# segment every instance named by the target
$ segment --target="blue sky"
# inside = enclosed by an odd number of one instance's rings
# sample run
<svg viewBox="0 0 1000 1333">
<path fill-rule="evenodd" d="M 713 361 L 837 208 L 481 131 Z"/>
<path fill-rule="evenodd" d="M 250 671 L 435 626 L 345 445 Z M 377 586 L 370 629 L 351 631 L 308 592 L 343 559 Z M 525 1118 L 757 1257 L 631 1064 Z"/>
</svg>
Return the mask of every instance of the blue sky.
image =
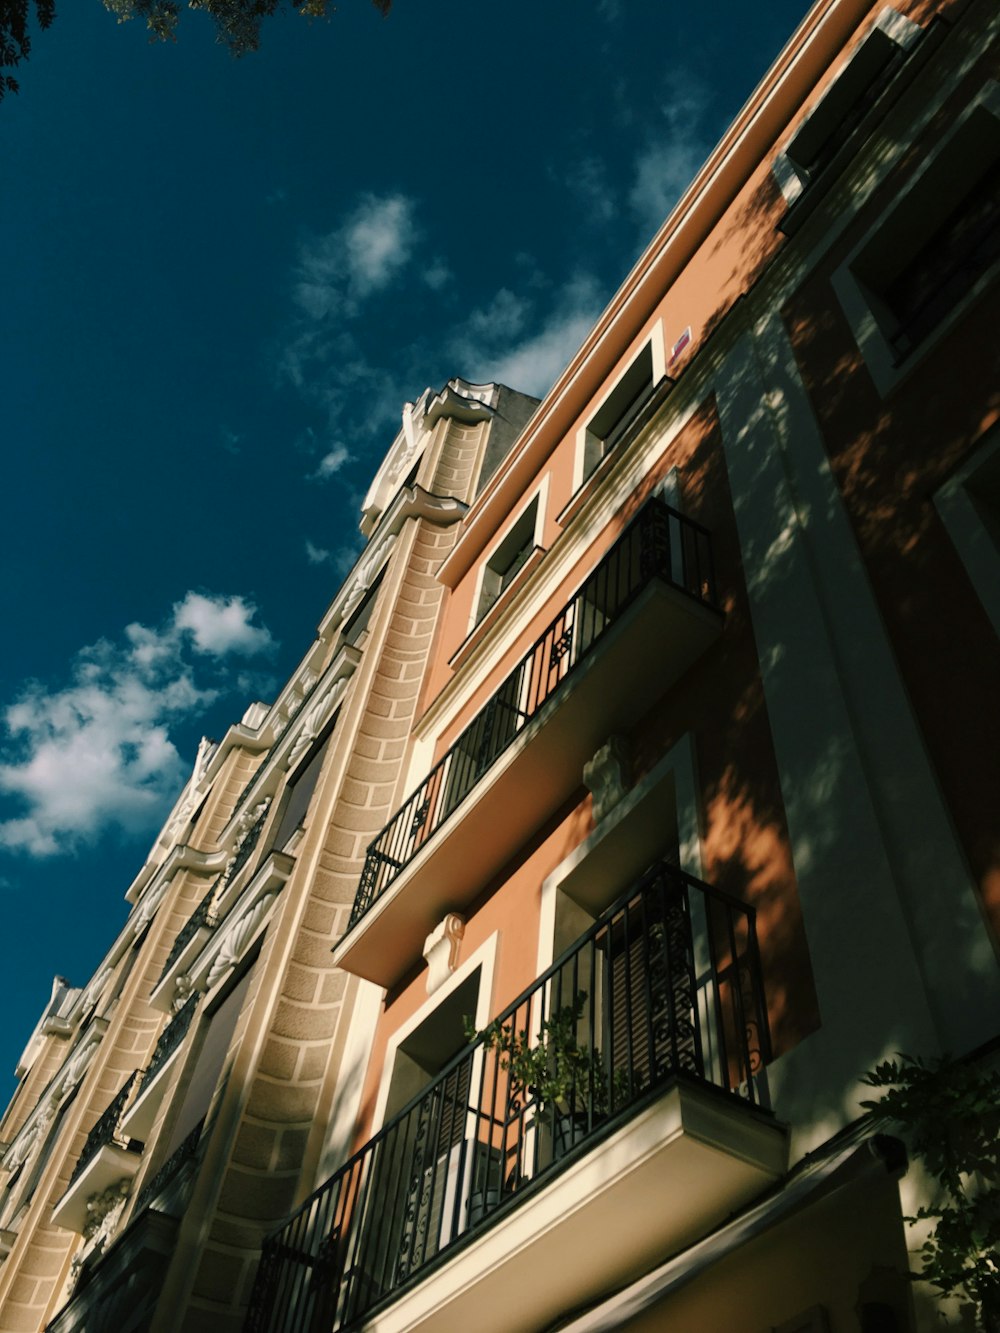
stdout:
<svg viewBox="0 0 1000 1333">
<path fill-rule="evenodd" d="M 456 374 L 544 393 L 807 8 L 803 0 L 781 0 L 750 10 L 729 0 L 679 8 L 654 0 L 509 0 L 503 4 L 400 0 L 385 21 L 363 0 L 345 0 L 326 23 L 287 16 L 265 24 L 261 51 L 236 62 L 217 44 L 203 15 L 184 14 L 176 44 L 150 44 L 138 24 L 118 25 L 97 0 L 63 0 L 55 26 L 37 37 L 17 95 L 0 104 L 3 189 L 2 408 L 6 501 L 0 535 L 5 650 L 0 657 L 0 892 L 6 1012 L 0 1043 L 0 1080 L 12 1071 L 58 972 L 83 985 L 127 914 L 122 897 L 189 770 L 202 733 L 218 738 L 254 697 L 267 699 L 311 643 L 313 629 L 357 550 L 357 509 L 369 479 L 394 435 L 403 402 Z"/>
</svg>

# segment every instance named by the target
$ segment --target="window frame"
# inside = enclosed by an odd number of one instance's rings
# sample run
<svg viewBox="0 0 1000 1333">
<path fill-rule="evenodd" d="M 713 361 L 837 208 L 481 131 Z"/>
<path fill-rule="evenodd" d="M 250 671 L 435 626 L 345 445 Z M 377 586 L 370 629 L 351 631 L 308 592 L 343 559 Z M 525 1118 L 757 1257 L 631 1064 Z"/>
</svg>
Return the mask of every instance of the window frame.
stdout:
<svg viewBox="0 0 1000 1333">
<path fill-rule="evenodd" d="M 542 541 L 550 475 L 546 473 L 537 486 L 527 497 L 512 519 L 505 526 L 479 564 L 474 587 L 467 636 L 485 621 L 525 575 L 525 571 L 533 567 L 535 552 L 544 552 Z M 530 537 L 525 545 L 526 553 L 506 583 L 502 583 L 488 606 L 482 606 L 492 562 L 496 560 L 514 534 L 534 508 L 533 526 Z"/>
<path fill-rule="evenodd" d="M 791 205 L 824 176 L 841 151 L 875 108 L 903 63 L 924 33 L 923 27 L 893 8 L 888 6 L 881 11 L 868 31 L 842 66 L 819 100 L 799 123 L 772 165 L 772 172 L 787 204 Z M 829 117 L 832 111 L 835 118 L 832 128 L 820 133 L 819 146 L 811 156 L 803 152 L 802 143 Z M 863 67 L 875 58 L 881 45 L 886 56 L 872 76 L 862 78 L 858 89 L 853 88 Z M 837 141 L 842 126 L 853 119 L 845 134 Z M 867 102 L 873 86 L 877 89 L 874 98 Z"/>
<path fill-rule="evenodd" d="M 577 429 L 573 474 L 573 492 L 574 496 L 591 481 L 609 457 L 615 453 L 622 438 L 640 414 L 644 405 L 666 375 L 665 355 L 662 322 L 658 321 L 637 348 L 634 354 L 611 383 L 607 386 L 583 425 Z M 594 424 L 609 407 L 641 360 L 647 354 L 650 360 L 649 381 L 638 394 L 630 398 L 609 429 L 603 435 L 593 431 Z M 599 456 L 588 464 L 588 455 L 592 455 L 597 446 L 601 446 Z"/>
<path fill-rule="evenodd" d="M 922 205 L 924 196 L 933 191 L 939 178 L 953 177 L 956 159 L 956 141 L 962 142 L 965 159 L 961 168 L 969 193 L 1000 158 L 1000 84 L 988 79 L 971 100 L 956 121 L 830 277 L 830 281 L 879 394 L 885 398 L 920 364 L 1000 275 L 1000 261 L 995 261 L 950 308 L 935 328 L 902 357 L 892 344 L 894 317 L 864 275 L 876 264 L 876 252 L 886 249 L 896 236 L 907 236 L 913 256 L 948 215 L 927 221 Z M 996 149 L 977 173 L 975 166 L 984 162 L 984 145 Z M 926 223 L 915 241 L 914 217 Z"/>
</svg>

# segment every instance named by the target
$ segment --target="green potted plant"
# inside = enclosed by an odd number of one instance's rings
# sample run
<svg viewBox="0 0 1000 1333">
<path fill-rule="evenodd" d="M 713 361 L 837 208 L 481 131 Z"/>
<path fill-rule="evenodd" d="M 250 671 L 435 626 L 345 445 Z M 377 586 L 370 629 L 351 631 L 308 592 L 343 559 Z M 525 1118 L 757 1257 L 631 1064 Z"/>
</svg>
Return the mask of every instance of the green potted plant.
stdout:
<svg viewBox="0 0 1000 1333">
<path fill-rule="evenodd" d="M 608 1111 L 607 1079 L 598 1053 L 578 1041 L 577 1029 L 587 997 L 586 991 L 579 991 L 572 1003 L 560 1007 L 540 1022 L 537 1038 L 532 1042 L 527 1029 L 517 1029 L 511 1021 L 496 1021 L 478 1032 L 467 1019 L 466 1030 L 470 1039 L 482 1039 L 485 1049 L 498 1051 L 500 1068 L 510 1073 L 509 1098 L 521 1100 L 523 1106 L 534 1104 L 540 1118 L 552 1130 L 554 1158 L 563 1155 L 588 1127 L 589 1109 L 602 1116 Z"/>
</svg>

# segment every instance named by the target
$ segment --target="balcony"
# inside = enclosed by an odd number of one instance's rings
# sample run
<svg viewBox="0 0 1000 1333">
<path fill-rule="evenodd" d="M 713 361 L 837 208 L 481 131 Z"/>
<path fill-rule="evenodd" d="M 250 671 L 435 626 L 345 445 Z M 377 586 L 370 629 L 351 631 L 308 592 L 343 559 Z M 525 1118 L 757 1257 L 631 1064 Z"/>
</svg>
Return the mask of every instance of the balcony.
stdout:
<svg viewBox="0 0 1000 1333">
<path fill-rule="evenodd" d="M 161 1032 L 149 1064 L 143 1072 L 134 1099 L 122 1115 L 121 1126 L 122 1132 L 131 1138 L 145 1140 L 153 1127 L 157 1113 L 167 1089 L 166 1070 L 171 1067 L 189 1029 L 200 997 L 194 993 Z"/>
<path fill-rule="evenodd" d="M 219 884 L 214 883 L 179 932 L 169 952 L 160 977 L 149 998 L 149 1004 L 164 1012 L 171 1012 L 177 979 L 187 974 L 192 964 L 201 952 L 219 922 L 212 908 Z"/>
<path fill-rule="evenodd" d="M 139 1168 L 143 1144 L 127 1137 L 121 1129 L 122 1114 L 133 1093 L 138 1076 L 137 1072 L 132 1074 L 91 1130 L 77 1163 L 66 1192 L 53 1210 L 52 1221 L 56 1225 L 82 1234 L 90 1216 L 89 1201 L 114 1185 L 132 1180 Z"/>
<path fill-rule="evenodd" d="M 668 865 L 652 868 L 526 991 L 447 1065 L 265 1243 L 246 1328 L 261 1333 L 361 1328 L 377 1311 L 379 1330 L 450 1327 L 488 1330 L 539 1327 L 706 1234 L 778 1178 L 787 1163 L 785 1133 L 756 1103 L 755 1077 L 768 1056 L 768 1040 L 752 910 Z"/>
<path fill-rule="evenodd" d="M 554 810 L 581 785 L 584 765 L 614 731 L 629 727 L 704 653 L 721 631 L 708 531 L 654 499 L 645 506 L 441 760 L 369 846 L 346 937 L 334 950 L 337 965 L 386 987 L 392 985 L 419 957 L 423 941 L 445 913 L 466 907 Z"/>
</svg>

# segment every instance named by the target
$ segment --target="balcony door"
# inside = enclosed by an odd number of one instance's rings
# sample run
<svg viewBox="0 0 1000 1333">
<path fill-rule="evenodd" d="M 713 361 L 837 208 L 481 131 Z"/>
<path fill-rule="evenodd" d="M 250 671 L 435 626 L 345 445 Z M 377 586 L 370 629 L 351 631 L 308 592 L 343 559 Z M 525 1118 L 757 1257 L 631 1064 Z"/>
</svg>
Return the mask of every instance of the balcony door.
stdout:
<svg viewBox="0 0 1000 1333">
<path fill-rule="evenodd" d="M 470 1091 L 473 1075 L 474 1052 L 456 1060 L 469 1047 L 464 1021 L 476 1014 L 481 972 L 478 968 L 427 1015 L 426 1019 L 397 1045 L 392 1063 L 382 1135 L 372 1156 L 363 1190 L 364 1221 L 352 1271 L 345 1273 L 345 1296 L 351 1311 L 369 1307 L 385 1292 L 396 1289 L 438 1253 L 467 1223 L 473 1148 L 468 1135 Z"/>
</svg>

